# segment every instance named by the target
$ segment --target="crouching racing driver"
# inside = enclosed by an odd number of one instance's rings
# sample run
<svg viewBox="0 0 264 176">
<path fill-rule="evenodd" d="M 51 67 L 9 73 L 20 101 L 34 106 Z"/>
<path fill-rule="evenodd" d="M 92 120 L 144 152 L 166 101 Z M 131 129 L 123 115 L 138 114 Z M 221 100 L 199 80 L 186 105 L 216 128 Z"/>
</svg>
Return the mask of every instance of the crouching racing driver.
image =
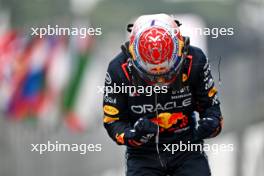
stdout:
<svg viewBox="0 0 264 176">
<path fill-rule="evenodd" d="M 123 92 L 105 91 L 103 107 L 104 113 L 104 125 L 110 137 L 118 144 L 127 146 L 127 167 L 126 176 L 163 176 L 167 175 L 176 176 L 207 176 L 211 175 L 207 159 L 203 151 L 177 151 L 172 154 L 169 150 L 164 150 L 164 144 L 190 143 L 202 144 L 204 139 L 217 136 L 221 130 L 222 119 L 219 102 L 207 58 L 201 49 L 189 45 L 189 38 L 182 36 L 179 29 L 180 23 L 166 14 L 142 15 L 132 24 L 127 27 L 130 33 L 129 42 L 121 46 L 121 52 L 110 62 L 106 76 L 105 83 L 106 87 L 116 86 L 125 87 L 123 86 L 145 87 L 152 86 L 154 90 L 166 87 L 166 91 L 159 92 L 153 91 L 151 95 L 135 90 L 128 92 Z M 197 122 L 194 114 L 195 110 L 199 115 Z"/>
</svg>

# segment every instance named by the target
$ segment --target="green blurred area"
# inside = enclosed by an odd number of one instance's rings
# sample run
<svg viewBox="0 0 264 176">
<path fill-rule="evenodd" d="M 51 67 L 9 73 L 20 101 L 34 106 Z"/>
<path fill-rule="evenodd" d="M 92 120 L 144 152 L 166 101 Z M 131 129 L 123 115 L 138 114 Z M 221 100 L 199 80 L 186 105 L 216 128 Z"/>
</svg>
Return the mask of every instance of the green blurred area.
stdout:
<svg viewBox="0 0 264 176">
<path fill-rule="evenodd" d="M 91 19 L 94 23 L 102 26 L 106 32 L 110 30 L 123 29 L 125 24 L 132 18 L 142 14 L 159 13 L 177 14 L 182 13 L 192 13 L 200 15 L 208 24 L 220 24 L 226 25 L 236 23 L 236 7 L 239 1 L 222 2 L 212 1 L 196 1 L 190 2 L 190 1 L 175 3 L 171 2 L 165 3 L 167 1 L 157 0 L 142 0 L 138 1 L 122 0 L 103 0 L 98 2 L 95 8 L 83 15 L 83 16 Z M 51 24 L 63 20 L 70 22 L 74 16 L 70 8 L 71 2 L 67 0 L 24 0 L 20 1 L 16 0 L 1 0 L 0 3 L 3 7 L 11 11 L 11 19 L 13 27 L 21 27 L 27 25 L 40 25 Z"/>
<path fill-rule="evenodd" d="M 23 1 L 15 0 L 1 0 L 0 3 L 3 7 L 9 11 L 10 11 L 11 17 L 11 21 L 12 27 L 23 29 L 23 28 L 27 28 L 30 26 L 36 26 L 34 25 L 41 26 L 47 24 L 52 24 L 57 22 L 63 20 L 70 22 L 71 15 L 69 7 L 70 7 L 69 1 L 59 0 L 21 0 Z"/>
</svg>

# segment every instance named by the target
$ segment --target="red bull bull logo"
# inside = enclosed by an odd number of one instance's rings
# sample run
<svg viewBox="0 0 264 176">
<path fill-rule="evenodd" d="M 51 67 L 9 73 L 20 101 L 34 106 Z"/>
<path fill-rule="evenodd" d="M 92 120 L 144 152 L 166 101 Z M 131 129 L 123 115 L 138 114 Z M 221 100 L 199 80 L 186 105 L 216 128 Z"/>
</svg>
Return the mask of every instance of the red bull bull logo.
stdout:
<svg viewBox="0 0 264 176">
<path fill-rule="evenodd" d="M 156 124 L 165 129 L 168 129 L 171 128 L 174 124 L 177 129 L 178 129 L 186 127 L 188 124 L 188 117 L 183 114 L 182 112 L 174 113 L 164 112 L 166 113 L 160 113 L 158 116 L 158 117 L 151 119 L 152 122 Z"/>
</svg>

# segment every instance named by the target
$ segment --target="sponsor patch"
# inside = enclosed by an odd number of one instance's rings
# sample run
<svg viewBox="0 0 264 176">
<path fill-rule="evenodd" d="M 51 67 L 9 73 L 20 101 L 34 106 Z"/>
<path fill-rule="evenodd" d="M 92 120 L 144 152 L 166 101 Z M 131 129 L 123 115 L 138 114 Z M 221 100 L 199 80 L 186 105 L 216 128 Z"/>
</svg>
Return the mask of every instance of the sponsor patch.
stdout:
<svg viewBox="0 0 264 176">
<path fill-rule="evenodd" d="M 117 102 L 116 98 L 113 98 L 108 96 L 104 96 L 104 101 L 107 103 L 116 104 Z"/>
<path fill-rule="evenodd" d="M 109 105 L 105 105 L 104 108 L 103 107 L 105 113 L 111 115 L 115 115 L 119 113 L 119 110 L 118 109 L 114 107 Z"/>
<path fill-rule="evenodd" d="M 104 123 L 111 123 L 120 119 L 117 117 L 118 118 L 114 118 L 106 116 L 105 116 L 103 120 Z"/>
<path fill-rule="evenodd" d="M 178 129 L 186 127 L 188 124 L 188 117 L 183 114 L 182 112 L 176 113 L 172 113 L 164 112 L 166 113 L 161 113 L 158 115 L 159 116 L 150 120 L 154 123 L 155 123 L 161 127 L 165 129 L 169 129 L 170 128 L 174 125 L 177 124 L 177 126 L 176 128 Z"/>
<path fill-rule="evenodd" d="M 212 103 L 212 105 L 216 105 L 220 103 L 219 102 L 217 95 L 216 94 L 213 98 Z"/>
<path fill-rule="evenodd" d="M 116 134 L 115 138 L 116 136 L 116 141 L 120 144 L 124 144 L 125 143 L 124 140 L 124 133 L 120 133 L 122 134 Z"/>
<path fill-rule="evenodd" d="M 187 74 L 182 74 L 182 80 L 183 82 L 187 81 L 188 77 Z"/>
<path fill-rule="evenodd" d="M 190 97 L 183 99 L 183 100 L 167 102 L 165 104 L 157 103 L 157 105 L 155 106 L 152 104 L 134 105 L 131 106 L 131 110 L 133 113 L 140 114 L 151 113 L 157 111 L 165 111 L 169 110 L 182 108 L 190 106 L 192 104 L 192 100 L 191 97 Z"/>
<path fill-rule="evenodd" d="M 105 81 L 106 84 L 111 84 L 112 82 L 112 80 L 110 75 L 107 71 L 105 79 Z"/>
<path fill-rule="evenodd" d="M 172 90 L 172 94 L 175 95 L 173 94 L 178 94 L 189 93 L 190 89 L 189 86 L 184 86 L 184 87 L 178 90 Z"/>
<path fill-rule="evenodd" d="M 213 89 L 212 87 L 208 93 L 208 97 L 210 97 L 214 96 L 217 92 L 217 88 L 215 87 L 213 87 Z"/>
<path fill-rule="evenodd" d="M 214 82 L 212 78 L 211 77 L 205 85 L 205 90 L 207 90 L 211 88 L 214 84 Z"/>
</svg>

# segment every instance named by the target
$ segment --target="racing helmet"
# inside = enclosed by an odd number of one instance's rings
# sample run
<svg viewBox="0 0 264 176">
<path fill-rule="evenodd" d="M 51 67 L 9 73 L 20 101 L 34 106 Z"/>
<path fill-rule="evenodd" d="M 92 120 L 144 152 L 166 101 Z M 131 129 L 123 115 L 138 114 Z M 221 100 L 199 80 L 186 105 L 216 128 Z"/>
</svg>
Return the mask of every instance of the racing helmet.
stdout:
<svg viewBox="0 0 264 176">
<path fill-rule="evenodd" d="M 179 27 L 179 23 L 174 20 L 173 18 L 168 15 L 164 14 L 155 14 L 151 15 L 145 15 L 141 16 L 137 19 L 133 25 L 130 35 L 129 48 L 129 52 L 132 57 L 131 61 L 132 65 L 139 77 L 151 85 L 169 85 L 174 82 L 178 74 L 183 62 L 183 56 L 184 39 L 180 32 Z"/>
</svg>

